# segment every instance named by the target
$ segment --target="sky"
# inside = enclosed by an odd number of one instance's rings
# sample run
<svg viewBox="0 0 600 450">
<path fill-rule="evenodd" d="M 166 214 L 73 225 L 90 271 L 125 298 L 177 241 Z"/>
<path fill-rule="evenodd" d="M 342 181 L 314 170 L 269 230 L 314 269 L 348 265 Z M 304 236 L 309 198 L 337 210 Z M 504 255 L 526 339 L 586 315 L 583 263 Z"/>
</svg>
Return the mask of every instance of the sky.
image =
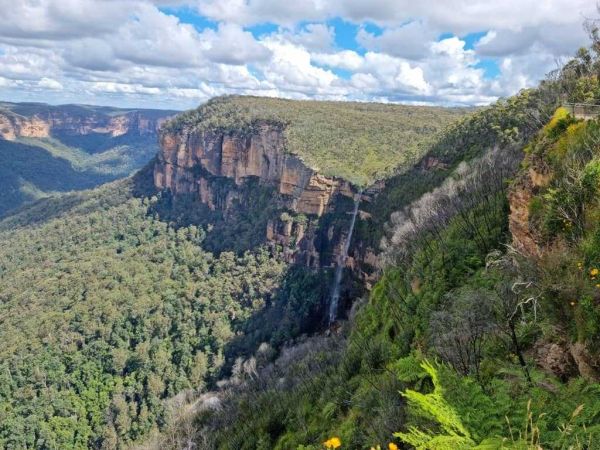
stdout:
<svg viewBox="0 0 600 450">
<path fill-rule="evenodd" d="M 582 22 L 587 18 L 599 17 L 594 0 L 0 0 L 0 100 L 98 104 L 115 106 L 186 109 L 195 107 L 212 97 L 227 94 L 263 95 L 300 99 L 351 100 L 443 105 L 485 105 L 536 84 L 546 73 L 558 67 L 588 41 Z"/>
</svg>

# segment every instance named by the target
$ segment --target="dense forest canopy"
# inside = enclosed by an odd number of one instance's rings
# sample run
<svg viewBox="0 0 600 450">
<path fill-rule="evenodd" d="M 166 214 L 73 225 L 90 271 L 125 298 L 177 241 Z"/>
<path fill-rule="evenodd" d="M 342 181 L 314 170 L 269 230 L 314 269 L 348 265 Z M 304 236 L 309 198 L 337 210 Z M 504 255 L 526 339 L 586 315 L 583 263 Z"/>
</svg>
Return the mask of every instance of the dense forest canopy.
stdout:
<svg viewBox="0 0 600 450">
<path fill-rule="evenodd" d="M 283 276 L 284 264 L 260 250 L 240 256 L 223 252 L 218 258 L 202 250 L 203 231 L 193 226 L 175 229 L 147 213 L 153 199 L 142 200 L 132 196 L 132 180 L 109 185 L 91 193 L 74 194 L 53 204 L 48 219 L 36 225 L 17 228 L 3 223 L 0 235 L 0 341 L 0 448 L 115 448 L 142 436 L 166 420 L 165 399 L 187 389 L 194 392 L 218 374 L 224 359 L 224 347 L 236 334 L 236 326 L 265 305 Z"/>
</svg>

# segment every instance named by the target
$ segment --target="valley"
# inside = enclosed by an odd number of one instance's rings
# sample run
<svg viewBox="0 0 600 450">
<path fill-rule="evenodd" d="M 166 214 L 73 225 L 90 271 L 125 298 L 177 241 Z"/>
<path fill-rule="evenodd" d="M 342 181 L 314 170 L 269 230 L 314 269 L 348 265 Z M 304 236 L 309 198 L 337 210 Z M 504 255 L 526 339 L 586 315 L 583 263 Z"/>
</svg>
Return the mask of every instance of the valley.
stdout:
<svg viewBox="0 0 600 450">
<path fill-rule="evenodd" d="M 331 312 L 331 291 L 335 273 L 340 317 L 344 317 L 353 295 L 366 291 L 360 280 L 375 280 L 377 268 L 372 244 L 354 241 L 347 233 L 355 221 L 367 223 L 369 215 L 357 206 L 371 204 L 386 184 L 381 180 L 363 190 L 337 175 L 324 176 L 288 149 L 284 125 L 257 118 L 250 133 L 244 123 L 229 132 L 217 127 L 197 132 L 190 126 L 176 131 L 187 112 L 162 128 L 158 157 L 132 177 L 94 189 L 43 199 L 6 216 L 0 223 L 2 304 L 2 328 L 4 375 L 2 445 L 7 447 L 68 446 L 121 447 L 158 432 L 162 423 L 172 423 L 168 416 L 170 398 L 195 396 L 205 386 L 212 386 L 232 369 L 236 359 L 266 346 L 275 356 L 283 345 L 307 333 L 321 332 L 339 311 Z M 469 111 L 395 107 L 394 114 L 439 114 L 437 132 Z M 409 152 L 425 152 L 432 130 L 416 128 Z M 378 105 L 365 105 L 367 115 L 376 114 Z M 395 145 L 401 148 L 404 140 L 399 133 Z M 244 101 L 226 98 L 214 102 Z M 345 104 L 334 105 L 343 114 Z M 44 413 L 30 415 L 30 408 Z M 335 267 L 342 260 L 346 267 Z"/>
<path fill-rule="evenodd" d="M 79 105 L 55 106 L 37 103 L 5 103 L 0 103 L 0 158 L 2 162 L 0 172 L 0 216 L 13 209 L 51 194 L 91 188 L 110 181 L 128 176 L 149 162 L 154 156 L 158 148 L 156 144 L 159 126 L 169 117 L 175 115 L 176 111 L 144 110 L 120 110 L 116 108 Z"/>
<path fill-rule="evenodd" d="M 384 19 L 327 18 L 323 28 L 308 22 L 293 30 L 262 11 L 259 22 L 238 4 L 236 24 L 209 18 L 195 24 L 196 8 L 135 2 L 120 7 L 130 28 L 110 27 L 110 33 L 127 35 L 115 48 L 86 34 L 85 43 L 113 65 L 78 53 L 74 36 L 53 30 L 33 34 L 37 54 L 55 38 L 66 44 L 54 57 L 82 77 L 73 86 L 88 86 L 82 97 L 100 92 L 122 105 L 203 102 L 185 111 L 0 101 L 0 450 L 85 450 L 594 450 L 600 446 L 600 117 L 593 112 L 600 103 L 600 28 L 594 19 L 583 23 L 590 42 L 536 83 L 516 70 L 522 59 L 497 59 L 514 42 L 496 30 L 394 40 L 424 54 L 381 56 L 391 33 Z M 45 85 L 56 96 L 65 86 L 46 76 L 18 98 L 30 98 Z M 9 73 L 0 77 L 0 89 L 16 89 L 28 84 Z M 339 27 L 348 27 L 357 48 L 340 50 L 346 43 Z M 149 54 L 129 46 L 141 29 Z M 110 76 L 116 69 L 131 76 L 131 85 Z M 154 32 L 174 26 L 176 42 Z M 221 6 L 200 4 L 197 9 L 213 15 Z M 218 56 L 224 37 L 237 45 Z M 0 62 L 18 57 L 0 47 Z M 387 84 L 373 74 L 393 74 Z M 402 34 L 412 21 L 392 31 Z"/>
</svg>

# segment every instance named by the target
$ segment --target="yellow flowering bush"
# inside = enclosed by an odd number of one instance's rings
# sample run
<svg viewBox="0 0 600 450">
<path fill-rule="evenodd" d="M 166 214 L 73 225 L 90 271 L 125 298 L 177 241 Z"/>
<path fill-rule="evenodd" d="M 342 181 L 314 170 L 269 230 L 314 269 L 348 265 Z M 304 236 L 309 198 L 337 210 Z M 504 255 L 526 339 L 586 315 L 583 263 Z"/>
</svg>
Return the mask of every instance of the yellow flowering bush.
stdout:
<svg viewBox="0 0 600 450">
<path fill-rule="evenodd" d="M 338 437 L 331 437 L 331 438 L 327 440 L 322 444 L 328 449 L 336 449 L 340 447 L 341 447 L 341 439 Z"/>
<path fill-rule="evenodd" d="M 395 443 L 391 442 L 388 445 L 388 450 L 398 450 L 399 448 Z M 377 447 L 371 447 L 370 450 L 381 450 L 381 446 L 377 445 Z"/>
</svg>

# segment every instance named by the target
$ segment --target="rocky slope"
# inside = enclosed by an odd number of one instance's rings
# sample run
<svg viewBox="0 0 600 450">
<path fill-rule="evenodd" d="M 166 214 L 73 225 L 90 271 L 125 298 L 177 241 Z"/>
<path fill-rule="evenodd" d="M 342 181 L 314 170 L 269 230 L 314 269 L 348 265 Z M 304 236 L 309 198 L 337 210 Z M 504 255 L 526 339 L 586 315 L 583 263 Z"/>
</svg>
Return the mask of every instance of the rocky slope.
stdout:
<svg viewBox="0 0 600 450">
<path fill-rule="evenodd" d="M 547 282 L 552 287 L 546 295 L 555 301 L 564 300 L 572 311 L 582 303 L 599 304 L 600 295 L 596 281 L 598 260 L 593 237 L 597 223 L 595 210 L 597 204 L 595 192 L 600 185 L 593 169 L 595 165 L 594 156 L 598 149 L 597 143 L 591 138 L 597 131 L 598 124 L 594 121 L 584 122 L 569 114 L 561 107 L 556 110 L 552 119 L 528 145 L 523 167 L 512 184 L 508 197 L 510 206 L 509 225 L 513 247 L 533 261 L 542 275 L 537 275 L 540 286 Z M 575 374 L 594 382 L 600 381 L 600 355 L 591 332 L 578 324 L 580 312 L 567 311 L 566 317 L 573 314 L 573 320 L 580 328 L 577 333 L 569 334 L 569 326 L 557 327 L 552 335 L 538 341 L 534 349 L 536 364 L 561 379 L 567 379 Z M 581 316 L 593 323 L 595 311 L 591 308 Z M 570 267 L 577 267 L 576 274 L 571 280 L 561 270 L 570 273 Z M 553 274 L 544 275 L 545 270 Z"/>
<path fill-rule="evenodd" d="M 511 233 L 513 246 L 526 255 L 531 256 L 539 256 L 541 252 L 540 243 L 540 239 L 530 225 L 530 205 L 534 196 L 542 188 L 547 186 L 551 176 L 547 173 L 543 173 L 544 169 L 531 167 L 527 170 L 522 170 L 508 194 L 510 210 L 509 219 L 509 229 Z"/>
<path fill-rule="evenodd" d="M 283 130 L 277 125 L 262 123 L 252 135 L 241 131 L 225 132 L 217 130 L 201 131 L 188 129 L 178 133 L 166 131 L 160 135 L 160 150 L 154 169 L 154 184 L 157 189 L 170 191 L 175 197 L 184 195 L 193 197 L 198 203 L 223 216 L 234 214 L 240 203 L 252 205 L 253 200 L 248 192 L 248 185 L 254 182 L 271 193 L 270 202 L 275 212 L 257 232 L 268 245 L 281 247 L 286 260 L 302 263 L 314 267 L 334 265 L 344 242 L 348 215 L 342 203 L 360 195 L 362 201 L 370 201 L 382 186 L 382 181 L 362 192 L 342 178 L 324 176 L 304 163 L 301 158 L 286 151 Z M 324 216 L 336 216 L 341 216 L 339 223 L 331 223 L 325 228 L 318 221 Z M 364 256 L 368 255 L 370 264 L 374 262 L 372 249 L 367 249 Z M 348 266 L 355 266 L 354 258 L 348 258 Z M 361 217 L 366 218 L 363 211 Z"/>
</svg>

